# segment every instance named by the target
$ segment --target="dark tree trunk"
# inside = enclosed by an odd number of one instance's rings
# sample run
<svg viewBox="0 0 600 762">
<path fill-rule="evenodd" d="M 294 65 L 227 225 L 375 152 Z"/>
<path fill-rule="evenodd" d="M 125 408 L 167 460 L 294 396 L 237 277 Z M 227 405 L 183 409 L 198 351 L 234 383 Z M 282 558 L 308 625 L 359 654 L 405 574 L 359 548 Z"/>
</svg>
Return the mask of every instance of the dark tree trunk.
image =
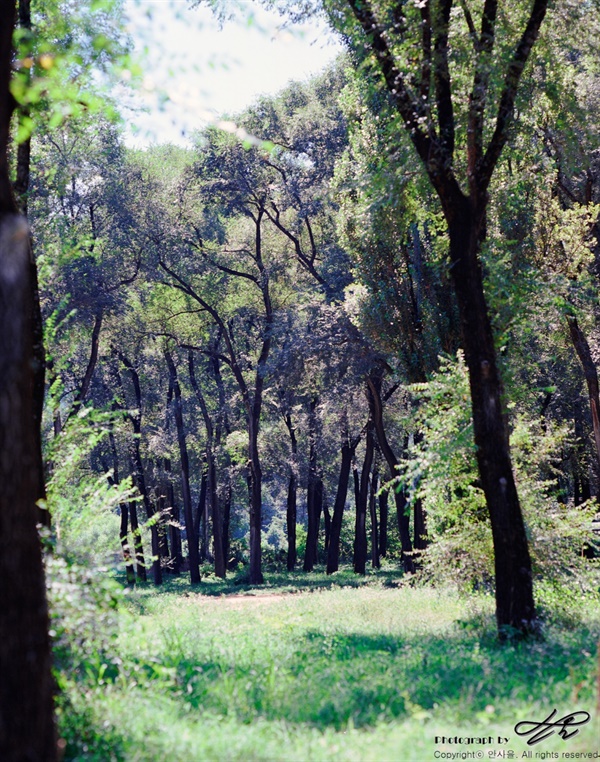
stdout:
<svg viewBox="0 0 600 762">
<path fill-rule="evenodd" d="M 413 513 L 414 535 L 414 548 L 417 550 L 423 550 L 427 548 L 427 531 L 424 511 L 422 501 L 420 498 L 416 498 L 414 504 Z"/>
<path fill-rule="evenodd" d="M 129 506 L 129 513 L 131 529 L 133 537 L 136 563 L 136 576 L 139 581 L 147 582 L 147 573 L 141 533 L 139 526 L 137 511 L 137 505 L 134 501 L 130 501 Z"/>
<path fill-rule="evenodd" d="M 121 503 L 119 507 L 121 519 L 120 526 L 120 537 L 126 573 L 127 584 L 133 587 L 135 584 L 135 574 L 130 546 L 128 538 L 129 512 L 127 503 Z M 112 477 L 109 477 L 109 483 L 116 485 L 120 483 L 118 455 L 114 434 L 111 431 L 109 434 L 109 440 L 113 463 L 113 470 Z M 109 473 L 109 470 L 106 463 L 105 471 Z"/>
<path fill-rule="evenodd" d="M 296 541 L 297 503 L 297 478 L 295 472 L 292 470 L 289 476 L 286 512 L 286 526 L 288 543 L 287 558 L 287 567 L 288 571 L 294 570 L 297 558 Z"/>
<path fill-rule="evenodd" d="M 329 545 L 331 537 L 331 523 L 332 519 L 327 502 L 325 494 L 323 494 L 322 502 L 325 534 L 324 549 L 327 558 Z"/>
<path fill-rule="evenodd" d="M 317 442 L 318 435 L 316 410 L 318 402 L 318 398 L 312 398 L 310 403 L 309 418 L 309 460 L 307 494 L 307 537 L 303 570 L 307 572 L 312 571 L 318 560 L 318 541 L 322 503 L 322 483 L 318 468 L 317 455 L 318 451 Z"/>
<path fill-rule="evenodd" d="M 347 429 L 344 429 L 341 453 L 341 462 L 336 495 L 331 523 L 330 537 L 327 555 L 327 574 L 331 574 L 339 570 L 340 539 L 343 517 L 349 483 L 351 466 L 358 439 L 351 443 L 348 438 Z"/>
<path fill-rule="evenodd" d="M 365 440 L 365 454 L 361 472 L 356 511 L 353 567 L 355 573 L 364 575 L 366 572 L 367 550 L 366 518 L 367 512 L 371 469 L 374 457 L 374 424 L 371 414 L 366 427 Z"/>
<path fill-rule="evenodd" d="M 33 379 L 33 406 L 35 447 L 42 453 L 41 429 L 45 391 L 46 362 L 44 342 L 43 323 L 40 304 L 37 266 L 30 237 L 28 249 L 29 259 L 29 279 L 32 297 L 31 319 L 33 339 L 33 355 L 32 359 Z M 31 139 L 29 138 L 19 144 L 17 148 L 17 156 L 16 177 L 13 186 L 20 212 L 26 217 L 28 216 L 28 196 L 30 185 L 31 151 Z M 18 24 L 21 29 L 31 31 L 32 27 L 30 0 L 18 0 Z M 41 469 L 38 476 L 37 500 L 46 501 L 46 492 L 44 470 Z M 38 509 L 38 521 L 49 528 L 51 516 L 47 508 Z M 30 110 L 22 105 L 19 109 L 19 115 L 28 119 Z"/>
<path fill-rule="evenodd" d="M 209 557 L 209 537 L 208 533 L 209 517 L 209 511 L 212 522 L 214 548 L 214 565 L 216 577 L 225 578 L 226 574 L 226 556 L 223 541 L 223 534 L 222 517 L 218 497 L 218 492 L 216 462 L 214 453 L 215 439 L 215 430 L 204 397 L 196 378 L 193 350 L 188 352 L 188 363 L 190 380 L 200 405 L 205 425 L 207 437 L 206 450 L 207 475 L 205 488 L 208 495 L 208 501 L 204 500 L 204 533 L 203 538 L 206 557 Z M 220 439 L 220 427 L 218 427 L 217 438 Z"/>
<path fill-rule="evenodd" d="M 144 470 L 140 447 L 142 407 L 142 399 L 140 382 L 138 374 L 135 368 L 123 354 L 117 350 L 118 356 L 131 377 L 137 413 L 128 415 L 133 427 L 134 435 L 129 445 L 129 466 L 134 485 L 141 496 L 144 506 L 147 520 L 150 521 L 154 515 L 154 509 L 148 495 Z M 156 522 L 151 523 L 152 570 L 154 585 L 162 585 L 162 573 L 160 561 L 160 548 L 158 532 Z M 130 505 L 130 518 L 132 529 L 134 533 L 134 543 L 138 565 L 143 562 L 142 538 L 139 529 L 136 503 L 132 501 Z M 120 388 L 124 391 L 123 382 L 118 369 L 116 373 Z M 146 581 L 146 572 L 144 567 L 143 580 Z"/>
<path fill-rule="evenodd" d="M 199 556 L 200 560 L 204 561 L 208 560 L 209 551 L 209 525 L 207 499 L 207 476 L 204 472 L 201 477 L 200 491 L 196 511 L 194 517 L 194 535 L 198 538 Z"/>
<path fill-rule="evenodd" d="M 159 552 L 162 565 L 165 566 L 167 571 L 172 571 L 168 559 L 170 558 L 168 533 L 166 525 L 166 516 L 168 515 L 166 501 L 166 496 L 165 491 L 160 483 L 155 487 L 154 492 L 157 509 L 160 519 L 157 526 L 158 530 Z"/>
<path fill-rule="evenodd" d="M 379 541 L 378 523 L 377 519 L 376 500 L 376 496 L 378 485 L 379 476 L 376 466 L 374 466 L 372 476 L 370 489 L 369 506 L 371 522 L 371 560 L 373 568 L 380 568 Z"/>
<path fill-rule="evenodd" d="M 133 481 L 142 498 L 147 520 L 152 521 L 154 516 L 154 509 L 148 493 L 142 459 L 140 449 L 138 436 L 134 436 L 132 448 L 132 471 Z M 152 574 L 154 584 L 158 586 L 162 584 L 162 571 L 160 559 L 160 546 L 157 522 L 153 522 L 151 526 Z M 138 528 L 139 541 L 141 547 L 141 535 Z M 136 522 L 137 520 L 137 507 L 136 509 Z"/>
<path fill-rule="evenodd" d="M 232 491 L 231 478 L 229 473 L 229 469 L 227 469 L 227 479 L 224 490 L 222 517 L 222 537 L 223 557 L 225 562 L 226 568 L 229 568 L 230 536 L 231 503 L 232 501 Z"/>
<path fill-rule="evenodd" d="M 502 88 L 496 103 L 491 103 L 489 60 L 495 53 L 498 2 L 485 2 L 481 22 L 481 33 L 476 39 L 472 86 L 465 120 L 466 148 L 466 167 L 469 196 L 462 192 L 455 172 L 456 124 L 451 84 L 449 30 L 452 2 L 444 2 L 436 15 L 428 14 L 428 4 L 423 5 L 421 22 L 424 42 L 418 95 L 397 66 L 394 48 L 396 30 L 387 29 L 379 23 L 369 0 L 348 0 L 348 4 L 364 32 L 367 44 L 377 60 L 393 103 L 440 199 L 450 238 L 450 271 L 458 304 L 463 342 L 470 383 L 474 434 L 480 478 L 489 513 L 494 545 L 496 581 L 496 613 L 499 635 L 503 639 L 509 630 L 524 636 L 538 630 L 534 603 L 531 564 L 524 524 L 512 471 L 502 388 L 484 290 L 479 254 L 486 235 L 486 214 L 490 182 L 509 135 L 519 84 L 547 11 L 549 0 L 533 0 L 525 23 L 505 66 Z M 485 134 L 485 114 L 496 112 L 494 127 Z"/>
<path fill-rule="evenodd" d="M 507 423 L 504 411 L 504 392 L 497 364 L 493 335 L 485 299 L 481 268 L 478 256 L 480 243 L 485 238 L 485 212 L 473 210 L 469 201 L 464 197 L 458 213 L 446 211 L 449 218 L 451 271 L 458 302 L 466 362 L 468 368 L 472 403 L 474 437 L 481 484 L 485 495 L 491 523 L 495 558 L 497 624 L 501 637 L 506 637 L 507 627 L 522 634 L 537 629 L 533 595 L 532 570 L 525 529 L 511 464 Z"/>
<path fill-rule="evenodd" d="M 174 395 L 174 411 L 181 467 L 181 481 L 184 512 L 184 519 L 188 544 L 188 553 L 191 584 L 197 584 L 201 580 L 199 568 L 198 540 L 194 530 L 193 513 L 189 475 L 189 464 L 183 416 L 181 391 L 174 362 L 169 352 L 164 351 Z"/>
<path fill-rule="evenodd" d="M 182 549 L 180 523 L 180 511 L 175 499 L 175 493 L 171 475 L 172 471 L 171 463 L 170 459 L 165 458 L 163 463 L 165 476 L 165 488 L 167 507 L 170 517 L 169 527 L 170 543 L 170 564 L 173 574 L 177 575 L 181 573 L 182 559 Z"/>
<path fill-rule="evenodd" d="M 286 513 L 286 529 L 288 542 L 287 559 L 287 567 L 288 571 L 292 571 L 295 567 L 297 559 L 296 534 L 297 512 L 297 440 L 292 420 L 291 415 L 288 411 L 285 417 L 285 422 L 290 437 L 291 453 L 291 461 L 288 487 Z"/>
<path fill-rule="evenodd" d="M 128 537 L 128 519 L 129 515 L 127 503 L 121 503 L 120 506 L 121 519 L 120 524 L 120 537 L 126 574 L 127 585 L 133 587 L 135 584 L 135 572 Z"/>
<path fill-rule="evenodd" d="M 367 380 L 369 391 L 369 404 L 380 449 L 388 465 L 391 479 L 395 479 L 398 475 L 399 462 L 387 439 L 383 419 L 383 408 L 381 394 L 382 377 L 380 373 L 373 373 Z M 394 495 L 402 552 L 402 560 L 404 571 L 414 573 L 413 547 L 410 537 L 409 517 L 406 497 L 403 489 L 394 488 Z"/>
<path fill-rule="evenodd" d="M 11 21 L 14 17 L 14 4 L 0 1 L 0 107 L 0 157 L 0 493 L 0 758 L 5 762 L 56 759 L 56 741 L 53 720 L 51 662 L 43 563 L 36 526 L 39 516 L 35 505 L 39 492 L 39 470 L 42 466 L 34 428 L 34 382 L 32 366 L 33 344 L 31 291 L 28 248 L 29 230 L 24 218 L 11 212 L 11 192 L 6 169 L 6 157 L 8 81 L 10 75 Z"/>
<path fill-rule="evenodd" d="M 421 497 L 416 497 L 414 501 L 413 514 L 414 536 L 414 548 L 419 551 L 427 549 L 427 533 L 426 516 Z M 415 445 L 422 441 L 423 437 L 421 433 L 417 432 L 414 437 Z"/>
<path fill-rule="evenodd" d="M 596 461 L 598 465 L 598 472 L 600 476 L 600 403 L 598 374 L 587 339 L 574 315 L 567 316 L 567 318 L 571 339 L 582 367 L 587 387 L 596 453 Z"/>
<path fill-rule="evenodd" d="M 380 557 L 385 558 L 387 554 L 387 543 L 388 537 L 387 533 L 388 529 L 388 516 L 389 512 L 388 505 L 388 491 L 387 490 L 380 492 L 379 499 L 380 532 Z"/>
</svg>

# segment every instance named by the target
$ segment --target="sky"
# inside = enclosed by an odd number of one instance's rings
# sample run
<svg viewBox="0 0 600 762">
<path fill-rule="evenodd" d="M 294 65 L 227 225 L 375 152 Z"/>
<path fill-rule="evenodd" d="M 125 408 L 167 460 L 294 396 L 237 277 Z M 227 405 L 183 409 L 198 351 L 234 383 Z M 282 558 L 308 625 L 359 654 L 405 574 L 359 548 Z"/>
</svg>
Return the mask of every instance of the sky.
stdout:
<svg viewBox="0 0 600 762">
<path fill-rule="evenodd" d="M 191 132 L 226 114 L 230 116 L 243 110 L 263 94 L 275 94 L 291 80 L 303 81 L 322 70 L 343 49 L 324 25 L 315 22 L 284 27 L 284 20 L 278 14 L 267 12 L 251 0 L 241 0 L 240 18 L 226 23 L 221 28 L 208 8 L 189 9 L 187 0 L 127 0 L 128 30 L 134 41 L 137 53 L 141 55 L 145 46 L 148 51 L 144 59 L 144 86 L 134 99 L 138 106 L 145 105 L 151 110 L 146 114 L 127 112 L 127 145 L 141 147 L 153 143 L 174 143 L 185 146 Z M 168 93 L 168 101 L 160 107 L 161 96 Z"/>
</svg>

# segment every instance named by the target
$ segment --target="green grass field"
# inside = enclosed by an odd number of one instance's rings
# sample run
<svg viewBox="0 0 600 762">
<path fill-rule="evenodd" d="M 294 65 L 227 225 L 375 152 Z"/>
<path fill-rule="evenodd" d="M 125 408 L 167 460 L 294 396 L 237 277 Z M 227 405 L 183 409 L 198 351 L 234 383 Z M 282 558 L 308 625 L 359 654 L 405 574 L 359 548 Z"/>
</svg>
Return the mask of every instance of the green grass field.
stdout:
<svg viewBox="0 0 600 762">
<path fill-rule="evenodd" d="M 66 759 L 139 762 L 282 761 L 404 762 L 441 759 L 524 759 L 524 751 L 535 753 L 594 753 L 600 749 L 597 709 L 597 644 L 600 633 L 600 604 L 582 599 L 564 605 L 548 590 L 539 593 L 547 619 L 543 641 L 517 645 L 500 645 L 496 638 L 491 596 L 461 599 L 452 591 L 397 586 L 387 576 L 371 577 L 359 586 L 355 577 L 341 573 L 334 581 L 318 574 L 292 576 L 283 587 L 279 578 L 270 577 L 261 590 L 207 581 L 195 592 L 181 580 L 158 592 L 149 587 L 132 592 L 120 620 L 115 664 L 90 668 L 69 686 L 61 717 L 62 734 L 68 742 Z M 593 719 L 571 739 L 554 736 L 531 747 L 513 731 L 516 723 L 525 720 L 543 721 L 555 707 L 559 717 L 577 710 L 589 711 Z M 482 744 L 441 743 L 438 736 L 482 739 Z M 510 749 L 515 756 L 495 756 Z M 483 756 L 442 756 L 463 753 Z"/>
</svg>

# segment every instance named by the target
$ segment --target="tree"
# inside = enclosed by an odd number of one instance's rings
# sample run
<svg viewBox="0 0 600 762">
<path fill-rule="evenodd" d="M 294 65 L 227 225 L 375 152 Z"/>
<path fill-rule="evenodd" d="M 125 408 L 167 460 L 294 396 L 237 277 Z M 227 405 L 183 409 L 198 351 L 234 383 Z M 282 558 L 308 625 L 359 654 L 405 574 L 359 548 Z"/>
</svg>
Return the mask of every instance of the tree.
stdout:
<svg viewBox="0 0 600 762">
<path fill-rule="evenodd" d="M 34 432 L 33 367 L 34 335 L 32 321 L 33 303 L 29 251 L 30 243 L 27 223 L 18 213 L 10 181 L 8 162 L 9 132 L 14 103 L 9 89 L 12 59 L 12 36 L 16 11 L 14 2 L 4 0 L 0 5 L 0 319 L 2 326 L 0 345 L 0 575 L 0 669 L 2 676 L 0 691 L 0 756 L 9 762 L 27 759 L 55 760 L 57 751 L 53 717 L 50 649 L 44 577 L 40 545 L 36 529 L 37 514 L 35 502 L 38 497 L 41 456 L 39 441 Z"/>
<path fill-rule="evenodd" d="M 366 59 L 365 69 L 374 62 L 385 83 L 389 97 L 423 165 L 439 199 L 448 230 L 451 273 L 459 310 L 462 339 L 469 374 L 474 431 L 480 477 L 492 525 L 496 570 L 496 616 L 501 638 L 511 631 L 524 635 L 537 631 L 530 555 L 510 457 L 504 394 L 484 286 L 480 255 L 486 239 L 490 182 L 509 135 L 519 84 L 546 13 L 549 0 L 539 0 L 510 9 L 513 28 L 518 24 L 521 33 L 513 39 L 498 10 L 510 11 L 506 4 L 485 0 L 480 5 L 479 28 L 467 2 L 461 3 L 462 15 L 452 14 L 453 0 L 425 0 L 421 3 L 371 2 L 364 0 L 323 3 L 333 23 L 346 34 L 360 61 Z M 456 40 L 457 65 L 451 66 L 451 47 Z M 457 40 L 462 32 L 461 40 L 470 40 L 473 48 L 465 50 Z"/>
</svg>

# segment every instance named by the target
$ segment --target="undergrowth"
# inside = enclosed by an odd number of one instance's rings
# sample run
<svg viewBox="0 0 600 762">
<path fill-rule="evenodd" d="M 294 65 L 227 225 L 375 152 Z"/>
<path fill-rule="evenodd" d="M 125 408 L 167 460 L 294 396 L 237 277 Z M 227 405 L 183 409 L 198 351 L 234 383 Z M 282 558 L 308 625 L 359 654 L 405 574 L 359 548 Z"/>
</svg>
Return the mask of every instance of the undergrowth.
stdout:
<svg viewBox="0 0 600 762">
<path fill-rule="evenodd" d="M 174 580 L 159 591 L 147 585 L 123 596 L 99 582 L 96 606 L 105 618 L 101 628 L 85 612 L 94 607 L 75 606 L 54 592 L 59 649 L 59 732 L 67 742 L 66 760 L 126 761 L 191 760 L 381 760 L 433 760 L 436 735 L 460 732 L 511 735 L 516 721 L 555 709 L 591 711 L 596 699 L 596 644 L 600 633 L 600 607 L 597 596 L 540 585 L 537 592 L 545 620 L 543 640 L 516 645 L 500 644 L 496 638 L 493 597 L 481 594 L 464 598 L 452 590 L 414 586 L 387 573 L 359 579 L 346 570 L 338 575 L 267 575 L 263 588 L 212 579 L 192 590 L 183 580 Z M 63 650 L 65 626 L 77 625 L 78 638 L 69 657 Z M 566 750 L 593 751 L 590 733 L 583 733 Z M 567 748 L 557 739 L 546 742 L 544 749 Z M 61 568 L 58 576 L 82 573 Z"/>
</svg>

